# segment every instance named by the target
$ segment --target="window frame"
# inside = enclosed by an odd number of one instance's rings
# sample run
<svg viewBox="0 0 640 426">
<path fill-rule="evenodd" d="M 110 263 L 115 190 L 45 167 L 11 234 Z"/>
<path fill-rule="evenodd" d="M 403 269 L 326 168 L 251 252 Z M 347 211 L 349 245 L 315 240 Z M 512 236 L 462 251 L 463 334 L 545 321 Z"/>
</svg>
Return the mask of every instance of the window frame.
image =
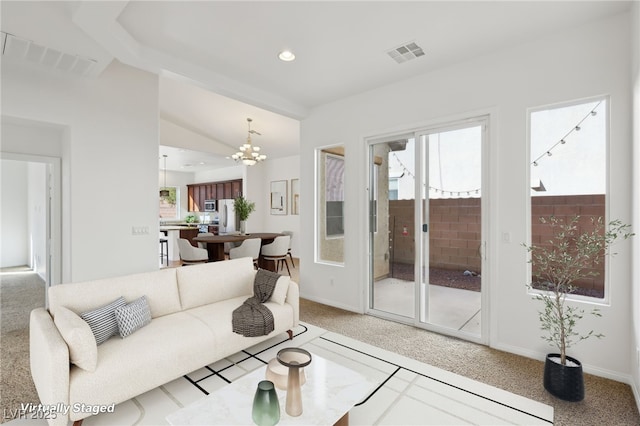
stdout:
<svg viewBox="0 0 640 426">
<path fill-rule="evenodd" d="M 533 236 L 532 197 L 531 187 L 533 164 L 534 160 L 532 150 L 532 115 L 537 112 L 570 107 L 592 103 L 603 102 L 604 106 L 601 110 L 605 117 L 604 130 L 605 157 L 603 161 L 605 166 L 604 199 L 604 222 L 609 224 L 610 216 L 610 197 L 611 189 L 610 185 L 611 175 L 610 159 L 611 139 L 611 102 L 610 95 L 599 95 L 591 97 L 553 103 L 527 108 L 526 115 L 526 190 L 527 194 L 526 213 L 526 244 L 531 245 Z M 567 300 L 587 303 L 593 305 L 606 306 L 610 305 L 610 254 L 604 257 L 603 286 L 603 298 L 592 296 L 576 294 L 566 294 Z M 530 283 L 532 276 L 532 264 L 527 262 L 526 275 L 526 282 Z M 533 295 L 542 293 L 546 291 L 527 286 L 525 288 L 528 294 Z"/>
</svg>

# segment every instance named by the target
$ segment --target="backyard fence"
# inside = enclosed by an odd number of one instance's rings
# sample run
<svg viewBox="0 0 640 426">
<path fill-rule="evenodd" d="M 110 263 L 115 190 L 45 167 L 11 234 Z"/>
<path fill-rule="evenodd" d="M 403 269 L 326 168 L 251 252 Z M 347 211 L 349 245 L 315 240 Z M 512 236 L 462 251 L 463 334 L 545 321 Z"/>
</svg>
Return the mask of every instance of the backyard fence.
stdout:
<svg viewBox="0 0 640 426">
<path fill-rule="evenodd" d="M 453 198 L 449 199 L 433 199 L 429 201 L 429 218 L 430 268 L 480 272 L 481 216 L 480 198 Z M 531 197 L 532 221 L 532 244 L 544 245 L 552 236 L 549 226 L 540 223 L 540 217 L 548 217 L 553 215 L 565 221 L 577 215 L 581 216 L 580 225 L 582 232 L 592 229 L 591 220 L 605 215 L 605 196 L 601 194 L 593 195 L 559 196 L 543 196 Z M 415 259 L 414 224 L 414 200 L 389 200 L 390 258 L 391 262 L 413 264 Z M 604 264 L 599 264 L 594 270 L 599 276 L 578 282 L 580 287 L 599 294 L 604 291 Z M 519 241 L 511 242 L 519 248 Z"/>
</svg>

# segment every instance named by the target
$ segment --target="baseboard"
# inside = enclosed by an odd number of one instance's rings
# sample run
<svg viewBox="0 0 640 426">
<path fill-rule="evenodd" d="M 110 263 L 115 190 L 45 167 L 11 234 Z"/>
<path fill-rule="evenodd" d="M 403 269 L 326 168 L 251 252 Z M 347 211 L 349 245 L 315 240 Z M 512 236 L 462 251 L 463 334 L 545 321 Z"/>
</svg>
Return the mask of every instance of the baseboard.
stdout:
<svg viewBox="0 0 640 426">
<path fill-rule="evenodd" d="M 631 376 L 629 375 L 598 367 L 583 363 L 583 371 L 586 373 L 623 383 L 627 384 L 634 387 L 634 384 Z M 529 350 L 509 345 L 498 344 L 490 346 L 495 349 L 511 353 L 543 362 L 545 360 L 547 353 L 543 353 Z M 636 401 L 639 401 L 637 394 L 636 396 Z"/>
<path fill-rule="evenodd" d="M 360 315 L 365 313 L 359 310 L 359 309 L 352 306 L 344 305 L 339 303 L 335 303 L 335 301 L 306 295 L 301 292 L 299 297 L 307 300 L 322 304 L 351 312 L 359 313 Z"/>
<path fill-rule="evenodd" d="M 519 347 L 509 345 L 501 344 L 489 344 L 494 349 L 500 350 L 506 352 L 511 353 L 528 358 L 537 360 L 543 362 L 546 357 L 546 353 L 544 354 Z"/>
</svg>

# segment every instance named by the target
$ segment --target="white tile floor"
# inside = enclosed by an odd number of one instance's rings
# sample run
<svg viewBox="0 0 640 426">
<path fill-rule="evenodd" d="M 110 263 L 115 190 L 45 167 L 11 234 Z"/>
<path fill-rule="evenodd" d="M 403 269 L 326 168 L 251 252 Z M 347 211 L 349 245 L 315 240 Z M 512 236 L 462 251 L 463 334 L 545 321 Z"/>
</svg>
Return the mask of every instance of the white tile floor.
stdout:
<svg viewBox="0 0 640 426">
<path fill-rule="evenodd" d="M 481 330 L 480 325 L 481 293 L 472 291 L 433 285 L 429 285 L 429 322 L 436 325 L 479 335 Z M 415 284 L 411 281 L 406 281 L 394 278 L 387 278 L 374 283 L 374 308 L 378 310 L 412 318 L 415 312 L 414 293 Z"/>
<path fill-rule="evenodd" d="M 376 391 L 350 411 L 350 425 L 436 425 L 454 424 L 458 425 L 537 424 L 553 425 L 553 408 L 549 406 L 372 346 L 308 324 L 303 324 L 295 330 L 296 337 L 291 342 L 282 334 L 249 349 L 207 366 L 116 406 L 114 413 L 101 414 L 85 419 L 83 425 L 154 425 L 167 424 L 166 416 L 206 396 L 204 392 L 210 393 L 225 387 L 227 383 L 264 365 L 283 347 L 297 346 L 365 375 L 381 384 Z M 27 424 L 45 425 L 44 421 L 28 420 L 13 420 L 8 425 Z"/>
</svg>

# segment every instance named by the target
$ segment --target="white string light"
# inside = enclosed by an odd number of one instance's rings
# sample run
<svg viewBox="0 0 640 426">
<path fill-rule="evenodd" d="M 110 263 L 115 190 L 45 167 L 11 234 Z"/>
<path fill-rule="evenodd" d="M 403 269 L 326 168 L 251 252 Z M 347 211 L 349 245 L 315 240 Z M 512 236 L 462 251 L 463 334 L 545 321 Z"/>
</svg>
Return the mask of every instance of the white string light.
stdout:
<svg viewBox="0 0 640 426">
<path fill-rule="evenodd" d="M 603 101 L 599 101 L 592 110 L 573 127 L 557 142 L 548 149 L 542 154 L 537 157 L 531 164 L 534 166 L 538 166 L 540 160 L 547 156 L 549 157 L 552 156 L 552 150 L 556 148 L 558 145 L 562 145 L 566 143 L 567 137 L 571 135 L 573 132 L 577 132 L 581 130 L 581 126 L 584 121 L 591 116 L 596 116 L 597 112 L 596 110 L 600 105 Z"/>
<path fill-rule="evenodd" d="M 471 196 L 471 194 L 480 194 L 481 188 L 477 188 L 465 190 L 457 191 L 451 191 L 440 188 L 429 186 L 428 189 L 436 193 L 440 193 L 444 195 L 455 196 L 460 196 L 466 194 L 467 196 Z M 411 177 L 415 180 L 415 176 L 402 162 L 398 157 L 395 152 L 391 152 L 405 174 L 409 175 Z M 423 184 L 424 188 L 427 186 Z"/>
</svg>

